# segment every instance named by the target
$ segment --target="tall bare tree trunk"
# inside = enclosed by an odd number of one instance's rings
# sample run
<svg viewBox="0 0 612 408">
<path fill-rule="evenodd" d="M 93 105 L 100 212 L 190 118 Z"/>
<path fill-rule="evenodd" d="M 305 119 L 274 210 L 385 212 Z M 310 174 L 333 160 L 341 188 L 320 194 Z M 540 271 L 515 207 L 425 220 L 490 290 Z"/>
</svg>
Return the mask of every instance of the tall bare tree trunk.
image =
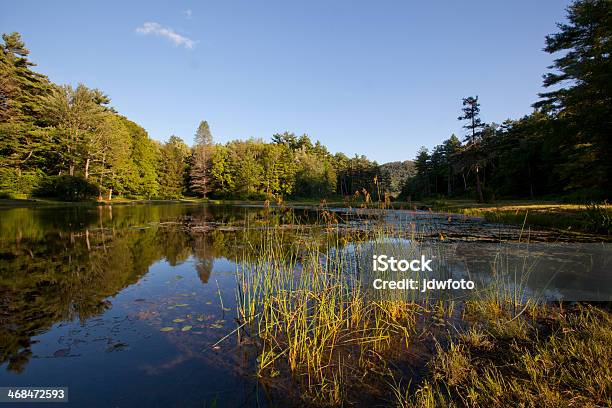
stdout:
<svg viewBox="0 0 612 408">
<path fill-rule="evenodd" d="M 88 180 L 89 174 L 90 159 L 89 156 L 86 160 L 85 166 L 84 173 L 85 180 Z"/>
<path fill-rule="evenodd" d="M 478 197 L 479 202 L 484 202 L 483 194 L 482 189 L 479 172 L 479 168 L 477 167 L 476 167 L 476 186 Z"/>
<path fill-rule="evenodd" d="M 450 197 L 452 193 L 452 183 L 453 173 L 452 168 L 450 165 L 448 169 L 447 188 L 447 195 Z"/>
</svg>

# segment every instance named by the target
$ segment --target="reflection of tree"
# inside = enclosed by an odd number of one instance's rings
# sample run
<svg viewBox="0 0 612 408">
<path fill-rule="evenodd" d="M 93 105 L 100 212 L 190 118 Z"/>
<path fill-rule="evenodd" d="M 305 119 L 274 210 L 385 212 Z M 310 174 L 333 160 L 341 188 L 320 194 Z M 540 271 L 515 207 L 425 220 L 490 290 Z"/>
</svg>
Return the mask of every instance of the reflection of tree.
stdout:
<svg viewBox="0 0 612 408">
<path fill-rule="evenodd" d="M 191 239 L 188 234 L 181 230 L 176 228 L 176 226 L 160 228 L 157 235 L 157 246 L 164 248 L 164 257 L 172 267 L 184 262 L 191 254 Z"/>
<path fill-rule="evenodd" d="M 144 205 L 140 206 L 93 207 L 87 206 L 41 209 L 19 209 L 1 210 L 0 219 L 0 364 L 6 363 L 9 370 L 20 372 L 24 370 L 31 355 L 31 338 L 51 328 L 57 322 L 76 319 L 84 320 L 104 312 L 110 305 L 109 298 L 147 273 L 151 264 L 165 258 L 171 265 L 179 264 L 192 255 L 196 258 L 196 270 L 203 284 L 209 281 L 215 259 L 221 257 L 235 261 L 258 258 L 261 247 L 271 235 L 278 233 L 277 226 L 293 217 L 288 213 L 264 209 L 175 205 Z M 301 239 L 290 230 L 282 232 L 283 240 L 290 247 Z"/>
<path fill-rule="evenodd" d="M 200 259 L 196 265 L 196 269 L 199 277 L 203 284 L 209 283 L 208 282 L 212 271 L 213 265 L 213 260 L 209 259 Z"/>
<path fill-rule="evenodd" d="M 131 229 L 125 227 L 140 217 L 144 221 L 149 214 L 136 214 L 132 211 L 115 211 L 114 215 L 107 209 L 86 207 L 56 210 L 3 211 L 0 233 L 0 339 L 0 363 L 8 362 L 7 369 L 21 372 L 25 367 L 30 356 L 31 337 L 49 329 L 52 325 L 60 321 L 76 319 L 84 320 L 105 311 L 111 304 L 106 299 L 128 285 L 137 281 L 140 276 L 147 272 L 150 264 L 162 257 L 161 249 L 153 244 L 157 242 L 155 229 Z M 118 217 L 117 213 L 122 214 L 129 217 Z"/>
</svg>

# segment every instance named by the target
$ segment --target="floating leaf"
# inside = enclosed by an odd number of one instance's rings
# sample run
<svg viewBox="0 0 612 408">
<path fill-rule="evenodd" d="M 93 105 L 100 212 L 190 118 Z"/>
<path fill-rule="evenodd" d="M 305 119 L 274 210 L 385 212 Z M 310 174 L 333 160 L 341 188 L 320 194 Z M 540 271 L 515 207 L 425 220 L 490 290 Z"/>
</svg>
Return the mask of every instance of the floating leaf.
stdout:
<svg viewBox="0 0 612 408">
<path fill-rule="evenodd" d="M 172 321 L 175 323 L 180 323 L 185 321 L 186 320 L 181 318 L 177 318 Z"/>
<path fill-rule="evenodd" d="M 223 328 L 223 325 L 219 324 L 215 324 L 217 323 L 213 324 L 209 327 L 211 328 L 220 329 L 218 328 Z"/>
<path fill-rule="evenodd" d="M 187 325 L 185 326 L 180 330 L 183 332 L 184 332 L 188 331 L 192 329 L 192 326 L 191 325 Z"/>
<path fill-rule="evenodd" d="M 126 343 L 119 342 L 114 344 L 113 344 L 108 347 L 107 346 L 106 352 L 122 351 L 123 350 L 129 347 L 130 346 Z"/>
<path fill-rule="evenodd" d="M 183 304 L 179 304 L 173 305 L 176 307 L 186 307 L 189 305 L 185 303 L 181 303 Z"/>
<path fill-rule="evenodd" d="M 169 332 L 174 330 L 174 328 L 172 327 L 164 327 L 159 330 L 162 332 Z"/>
<path fill-rule="evenodd" d="M 70 348 L 62 348 L 64 349 L 59 349 L 54 352 L 53 356 L 56 357 L 64 357 L 68 356 L 71 350 Z"/>
<path fill-rule="evenodd" d="M 212 301 L 207 301 L 206 303 L 207 305 L 211 305 L 212 303 Z"/>
</svg>

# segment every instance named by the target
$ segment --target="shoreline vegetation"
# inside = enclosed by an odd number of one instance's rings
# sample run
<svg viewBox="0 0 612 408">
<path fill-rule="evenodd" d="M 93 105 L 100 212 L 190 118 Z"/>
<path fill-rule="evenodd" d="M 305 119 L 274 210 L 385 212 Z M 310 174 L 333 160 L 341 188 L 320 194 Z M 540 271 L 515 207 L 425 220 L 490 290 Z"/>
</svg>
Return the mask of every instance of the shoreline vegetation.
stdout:
<svg viewBox="0 0 612 408">
<path fill-rule="evenodd" d="M 388 203 L 388 209 L 417 210 L 463 215 L 484 218 L 487 222 L 523 226 L 529 226 L 553 229 L 569 233 L 589 233 L 609 237 L 612 230 L 612 205 L 605 202 L 601 204 L 570 204 L 552 201 L 504 200 L 494 203 L 483 204 L 470 200 L 426 200 L 413 202 L 397 201 Z M 186 197 L 179 199 L 133 199 L 115 198 L 111 200 L 71 202 L 46 199 L 0 199 L 0 208 L 75 205 L 134 205 L 172 203 L 223 205 L 286 206 L 290 207 L 301 206 L 312 208 L 380 208 L 377 203 L 354 202 L 335 197 L 329 200 L 303 199 L 290 200 L 279 203 L 251 200 L 231 200 Z"/>
</svg>

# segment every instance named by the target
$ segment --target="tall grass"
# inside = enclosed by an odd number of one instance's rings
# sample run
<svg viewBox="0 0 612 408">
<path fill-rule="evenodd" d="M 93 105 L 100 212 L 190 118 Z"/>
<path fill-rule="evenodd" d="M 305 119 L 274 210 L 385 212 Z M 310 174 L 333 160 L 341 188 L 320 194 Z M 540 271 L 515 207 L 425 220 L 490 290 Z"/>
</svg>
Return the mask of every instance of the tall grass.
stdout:
<svg viewBox="0 0 612 408">
<path fill-rule="evenodd" d="M 258 361 L 258 375 L 262 377 L 274 377 L 285 370 L 299 386 L 303 400 L 318 405 L 338 405 L 350 398 L 349 391 L 355 386 L 369 382 L 367 378 L 387 375 L 389 371 L 384 356 L 400 349 L 407 351 L 416 331 L 416 324 L 421 308 L 409 298 L 373 296 L 367 286 L 371 283 L 362 277 L 369 276 L 369 271 L 363 269 L 363 257 L 371 257 L 372 250 L 366 242 L 354 242 L 346 249 L 345 244 L 356 236 L 328 233 L 322 241 L 314 239 L 287 246 L 283 231 L 270 229 L 256 245 L 257 259 L 242 262 L 237 272 L 237 288 L 238 312 L 241 320 L 250 324 L 258 339 L 261 352 Z M 382 232 L 377 230 L 369 235 L 375 237 Z"/>
<path fill-rule="evenodd" d="M 373 220 L 367 229 L 354 230 L 350 223 L 338 224 L 338 215 L 323 210 L 318 234 L 311 228 L 297 226 L 290 231 L 271 226 L 253 240 L 248 240 L 244 258 L 237 268 L 237 309 L 242 336 L 249 336 L 258 348 L 257 374 L 261 382 L 276 388 L 307 405 L 330 406 L 386 402 L 398 406 L 498 406 L 511 405 L 540 406 L 569 399 L 596 404 L 609 402 L 609 394 L 596 390 L 596 384 L 609 391 L 612 375 L 595 360 L 610 361 L 611 328 L 608 313 L 582 308 L 575 319 L 556 312 L 554 324 L 542 324 L 553 315 L 550 307 L 536 302 L 527 292 L 526 281 L 537 265 L 525 262 L 519 270 L 512 270 L 501 251 L 491 266 L 491 278 L 475 297 L 457 300 L 413 291 L 372 291 L 371 284 L 374 277 L 370 266 L 373 253 L 392 255 L 399 259 L 411 259 L 428 250 L 428 257 L 444 257 L 435 245 L 418 246 L 423 237 L 414 228 L 410 231 Z M 431 355 L 425 376 L 411 372 L 413 358 L 425 360 Z M 539 387 L 538 362 L 544 357 L 551 380 Z M 586 385 L 572 389 L 571 374 L 580 378 L 591 376 Z M 375 274 L 380 278 L 394 280 L 405 278 L 405 274 L 387 272 Z M 591 366 L 583 368 L 572 363 L 572 357 Z M 596 330 L 596 321 L 603 322 L 603 327 Z M 451 276 L 453 271 L 437 271 Z M 496 358 L 505 352 L 509 357 Z M 560 366 L 562 360 L 569 368 Z"/>
</svg>

